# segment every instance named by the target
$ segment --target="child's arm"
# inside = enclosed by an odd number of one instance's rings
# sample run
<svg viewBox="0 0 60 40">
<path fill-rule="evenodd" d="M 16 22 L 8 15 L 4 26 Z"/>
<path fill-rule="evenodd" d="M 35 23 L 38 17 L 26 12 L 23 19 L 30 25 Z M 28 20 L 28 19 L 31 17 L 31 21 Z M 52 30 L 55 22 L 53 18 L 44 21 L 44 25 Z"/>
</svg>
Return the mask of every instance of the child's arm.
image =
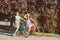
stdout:
<svg viewBox="0 0 60 40">
<path fill-rule="evenodd" d="M 34 22 L 36 21 L 32 18 L 29 19 Z"/>
<path fill-rule="evenodd" d="M 26 21 L 21 17 L 19 18 L 24 21 Z"/>
<path fill-rule="evenodd" d="M 27 15 L 25 15 L 24 18 L 27 18 Z"/>
</svg>

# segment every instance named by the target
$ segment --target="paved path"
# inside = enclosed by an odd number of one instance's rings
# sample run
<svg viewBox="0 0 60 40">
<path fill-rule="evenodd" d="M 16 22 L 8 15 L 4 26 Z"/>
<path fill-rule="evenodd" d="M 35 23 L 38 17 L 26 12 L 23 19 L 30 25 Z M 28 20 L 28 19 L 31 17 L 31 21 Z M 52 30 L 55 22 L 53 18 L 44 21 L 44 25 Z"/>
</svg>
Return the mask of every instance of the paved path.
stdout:
<svg viewBox="0 0 60 40">
<path fill-rule="evenodd" d="M 14 36 L 10 36 L 12 35 L 7 31 L 3 30 L 0 30 L 0 40 L 60 40 L 60 36 L 56 36 L 55 38 L 55 36 L 43 35 L 44 36 L 38 35 L 31 35 L 27 38 L 26 39 L 23 35 L 12 37 Z"/>
<path fill-rule="evenodd" d="M 26 38 L 22 35 L 13 37 L 13 35 L 12 37 L 10 33 L 6 31 L 1 31 L 0 29 L 0 40 L 60 40 L 60 37 L 55 37 L 44 35 L 45 36 L 37 35 L 32 35 L 27 38 Z"/>
<path fill-rule="evenodd" d="M 0 40 L 60 40 L 60 38 L 56 37 L 52 37 L 44 36 L 34 36 L 32 35 L 27 38 L 26 38 L 23 36 L 15 36 L 15 37 L 4 35 L 0 35 Z"/>
</svg>

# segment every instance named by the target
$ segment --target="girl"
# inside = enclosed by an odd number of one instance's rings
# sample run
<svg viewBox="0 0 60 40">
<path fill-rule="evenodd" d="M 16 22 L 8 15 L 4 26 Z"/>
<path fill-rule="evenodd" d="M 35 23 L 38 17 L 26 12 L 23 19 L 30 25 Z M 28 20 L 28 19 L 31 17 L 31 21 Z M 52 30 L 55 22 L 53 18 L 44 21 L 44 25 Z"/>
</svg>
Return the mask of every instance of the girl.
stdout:
<svg viewBox="0 0 60 40">
<path fill-rule="evenodd" d="M 27 33 L 29 34 L 31 30 L 31 26 L 32 27 L 35 25 L 30 21 L 33 20 L 30 16 L 31 16 L 30 13 L 28 13 L 23 17 L 26 18 L 26 27 L 28 28 L 28 32 Z"/>
<path fill-rule="evenodd" d="M 14 34 L 12 35 L 15 36 L 20 27 L 21 20 L 25 20 L 21 17 L 20 16 L 18 12 L 17 11 L 15 18 L 15 24 L 16 30 Z"/>
</svg>

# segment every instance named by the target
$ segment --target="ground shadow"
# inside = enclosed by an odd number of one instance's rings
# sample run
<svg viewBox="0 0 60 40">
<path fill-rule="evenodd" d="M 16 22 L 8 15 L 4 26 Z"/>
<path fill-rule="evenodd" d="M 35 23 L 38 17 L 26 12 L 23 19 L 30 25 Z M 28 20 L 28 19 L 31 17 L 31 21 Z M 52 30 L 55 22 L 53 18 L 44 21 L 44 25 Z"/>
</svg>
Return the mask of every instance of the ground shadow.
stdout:
<svg viewBox="0 0 60 40">
<path fill-rule="evenodd" d="M 13 33 L 11 31 L 5 30 L 0 30 L 0 35 L 12 36 Z"/>
</svg>

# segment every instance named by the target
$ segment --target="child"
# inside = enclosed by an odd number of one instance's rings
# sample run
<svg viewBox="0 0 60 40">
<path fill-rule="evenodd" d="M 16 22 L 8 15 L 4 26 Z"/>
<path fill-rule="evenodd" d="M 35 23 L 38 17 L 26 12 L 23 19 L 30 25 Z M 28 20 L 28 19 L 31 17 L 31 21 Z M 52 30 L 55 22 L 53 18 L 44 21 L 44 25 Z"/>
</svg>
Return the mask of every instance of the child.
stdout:
<svg viewBox="0 0 60 40">
<path fill-rule="evenodd" d="M 18 12 L 17 11 L 15 18 L 15 24 L 16 30 L 14 34 L 12 35 L 15 36 L 18 31 L 20 27 L 21 20 L 25 20 L 21 17 L 20 16 Z"/>
<path fill-rule="evenodd" d="M 31 22 L 31 18 L 33 20 L 31 17 L 30 13 L 28 13 L 23 17 L 26 18 L 26 26 L 28 29 L 28 34 L 29 34 L 31 30 L 31 26 L 32 28 L 34 24 Z"/>
</svg>

